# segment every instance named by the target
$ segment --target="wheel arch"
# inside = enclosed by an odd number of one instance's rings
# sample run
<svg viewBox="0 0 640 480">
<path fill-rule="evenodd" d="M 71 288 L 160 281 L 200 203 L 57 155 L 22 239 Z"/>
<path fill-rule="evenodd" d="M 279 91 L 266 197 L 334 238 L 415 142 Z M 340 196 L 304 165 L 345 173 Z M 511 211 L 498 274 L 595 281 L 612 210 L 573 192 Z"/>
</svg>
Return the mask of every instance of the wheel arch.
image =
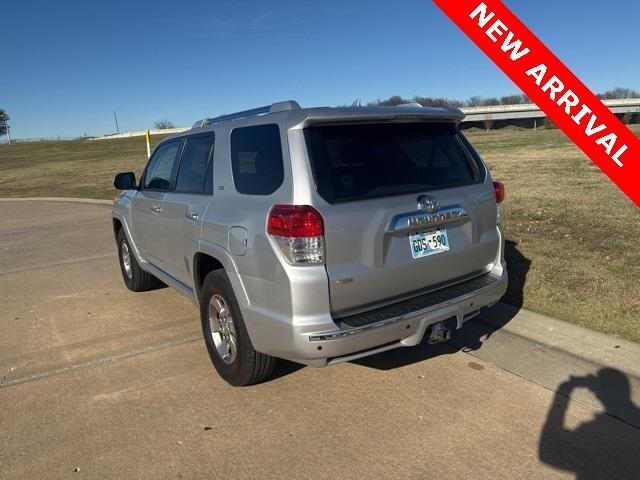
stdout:
<svg viewBox="0 0 640 480">
<path fill-rule="evenodd" d="M 193 267 L 194 287 L 196 296 L 199 300 L 202 286 L 207 275 L 212 271 L 225 268 L 222 262 L 213 256 L 203 252 L 196 252 L 193 259 Z"/>
<path fill-rule="evenodd" d="M 113 217 L 112 220 L 113 229 L 114 237 L 118 237 L 117 236 L 120 230 L 124 228 L 122 223 L 119 218 Z"/>
<path fill-rule="evenodd" d="M 118 210 L 113 210 L 112 222 L 114 237 L 115 239 L 117 236 L 119 231 L 122 230 L 127 238 L 129 243 L 132 248 L 137 261 L 142 265 L 146 263 L 142 257 L 141 253 L 135 240 L 133 237 L 130 227 L 123 213 Z"/>
</svg>

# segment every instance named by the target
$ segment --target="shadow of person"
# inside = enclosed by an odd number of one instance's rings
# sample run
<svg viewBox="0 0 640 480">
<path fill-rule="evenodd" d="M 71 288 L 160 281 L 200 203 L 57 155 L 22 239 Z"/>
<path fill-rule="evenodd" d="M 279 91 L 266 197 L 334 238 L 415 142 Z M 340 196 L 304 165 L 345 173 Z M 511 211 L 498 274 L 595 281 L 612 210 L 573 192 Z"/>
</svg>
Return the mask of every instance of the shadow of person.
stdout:
<svg viewBox="0 0 640 480">
<path fill-rule="evenodd" d="M 500 303 L 493 307 L 482 311 L 479 316 L 466 322 L 462 328 L 452 332 L 452 338 L 444 345 L 430 345 L 425 342 L 415 347 L 407 348 L 401 348 L 353 361 L 356 364 L 382 370 L 389 370 L 426 360 L 444 354 L 451 354 L 460 351 L 471 351 L 480 349 L 482 345 L 492 334 L 506 325 L 518 312 L 522 308 L 524 295 L 523 291 L 529 269 L 532 262 L 519 251 L 517 242 L 507 240 L 505 246 L 505 256 L 509 277 L 509 283 L 507 291 L 502 301 L 509 304 Z"/>
<path fill-rule="evenodd" d="M 539 446 L 539 458 L 545 463 L 558 469 L 575 473 L 578 480 L 606 479 L 640 479 L 640 409 L 632 402 L 630 382 L 626 375 L 615 369 L 606 368 L 600 370 L 596 376 L 572 377 L 558 388 L 541 434 Z M 604 407 L 604 412 L 597 412 L 594 419 L 573 429 L 566 427 L 571 393 L 577 388 L 586 388 L 592 391 Z"/>
</svg>

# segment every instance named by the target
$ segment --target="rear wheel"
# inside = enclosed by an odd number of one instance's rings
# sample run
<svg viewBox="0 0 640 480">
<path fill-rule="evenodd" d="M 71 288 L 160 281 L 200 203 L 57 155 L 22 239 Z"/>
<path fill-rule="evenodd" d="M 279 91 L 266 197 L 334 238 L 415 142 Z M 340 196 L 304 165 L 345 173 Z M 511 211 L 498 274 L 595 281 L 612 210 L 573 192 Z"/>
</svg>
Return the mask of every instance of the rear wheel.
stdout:
<svg viewBox="0 0 640 480">
<path fill-rule="evenodd" d="M 207 349 L 212 362 L 220 376 L 231 385 L 238 386 L 245 386 L 257 383 L 265 379 L 272 373 L 276 363 L 276 358 L 255 351 L 248 334 L 235 296 L 228 278 L 223 270 L 217 270 L 208 274 L 202 286 L 200 302 L 202 329 Z"/>
<path fill-rule="evenodd" d="M 118 250 L 119 261 L 124 282 L 127 288 L 135 292 L 140 292 L 149 290 L 161 286 L 159 280 L 149 273 L 141 269 L 137 261 L 134 253 L 122 228 L 118 232 L 116 238 Z"/>
</svg>

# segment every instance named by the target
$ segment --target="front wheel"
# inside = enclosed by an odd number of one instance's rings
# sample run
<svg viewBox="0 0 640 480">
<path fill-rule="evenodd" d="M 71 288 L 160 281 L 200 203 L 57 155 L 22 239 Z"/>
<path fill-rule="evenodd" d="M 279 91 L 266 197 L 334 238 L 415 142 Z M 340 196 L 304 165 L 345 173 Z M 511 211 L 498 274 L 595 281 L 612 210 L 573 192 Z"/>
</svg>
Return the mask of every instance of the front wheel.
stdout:
<svg viewBox="0 0 640 480">
<path fill-rule="evenodd" d="M 200 299 L 200 307 L 202 328 L 205 342 L 209 355 L 214 366 L 221 377 L 230 384 L 236 386 L 248 386 L 262 381 L 272 373 L 276 363 L 276 358 L 255 351 L 248 334 L 235 296 L 228 278 L 223 270 L 217 270 L 208 274 L 203 284 Z"/>
<path fill-rule="evenodd" d="M 124 229 L 120 229 L 117 234 L 116 238 L 118 250 L 119 262 L 124 282 L 127 288 L 135 292 L 140 292 L 150 290 L 161 285 L 159 280 L 151 274 L 141 269 L 137 261 L 134 253 L 125 234 Z"/>
</svg>

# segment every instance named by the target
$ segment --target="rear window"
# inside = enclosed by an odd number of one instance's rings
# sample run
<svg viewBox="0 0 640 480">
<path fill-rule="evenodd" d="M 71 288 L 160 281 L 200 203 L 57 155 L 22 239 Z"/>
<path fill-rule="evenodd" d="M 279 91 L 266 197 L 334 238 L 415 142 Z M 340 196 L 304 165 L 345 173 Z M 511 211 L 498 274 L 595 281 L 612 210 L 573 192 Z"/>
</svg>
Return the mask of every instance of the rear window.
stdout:
<svg viewBox="0 0 640 480">
<path fill-rule="evenodd" d="M 330 203 L 387 196 L 467 185 L 480 181 L 480 169 L 473 159 L 469 158 L 457 137 L 457 128 L 451 124 L 409 123 L 390 123 L 326 126 L 316 126 L 306 129 L 305 134 L 319 194 Z"/>
<path fill-rule="evenodd" d="M 278 126 L 273 124 L 238 128 L 234 129 L 231 135 L 231 155 L 233 176 L 235 187 L 239 193 L 257 195 L 269 195 L 279 188 L 284 178 L 284 170 L 280 134 Z"/>
</svg>

